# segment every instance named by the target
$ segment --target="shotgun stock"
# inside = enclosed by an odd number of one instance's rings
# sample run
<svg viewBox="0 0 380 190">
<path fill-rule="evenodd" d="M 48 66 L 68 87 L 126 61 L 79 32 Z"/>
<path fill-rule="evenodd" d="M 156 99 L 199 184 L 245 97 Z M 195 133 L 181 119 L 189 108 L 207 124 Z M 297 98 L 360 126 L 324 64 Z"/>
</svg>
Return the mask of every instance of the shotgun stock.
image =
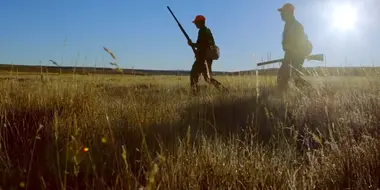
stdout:
<svg viewBox="0 0 380 190">
<path fill-rule="evenodd" d="M 324 55 L 322 54 L 314 54 L 316 55 L 311 55 L 304 57 L 308 60 L 323 61 L 324 61 Z M 274 60 L 263 62 L 258 63 L 257 66 L 260 66 L 274 63 L 281 62 L 285 59 L 276 59 L 278 60 Z"/>
<path fill-rule="evenodd" d="M 187 41 L 191 41 L 190 37 L 189 37 L 184 29 L 176 17 L 168 5 L 167 8 L 177 23 L 179 27 L 184 35 L 186 37 Z M 195 55 L 196 53 L 196 49 L 193 47 L 191 47 L 194 53 Z"/>
</svg>

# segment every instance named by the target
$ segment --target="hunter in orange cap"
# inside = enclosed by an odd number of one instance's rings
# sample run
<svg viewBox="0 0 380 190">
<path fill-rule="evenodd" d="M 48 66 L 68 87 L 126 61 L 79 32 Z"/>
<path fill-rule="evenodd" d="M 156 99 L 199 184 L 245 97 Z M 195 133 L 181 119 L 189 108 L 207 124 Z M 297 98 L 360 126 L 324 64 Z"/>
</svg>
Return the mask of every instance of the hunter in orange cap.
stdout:
<svg viewBox="0 0 380 190">
<path fill-rule="evenodd" d="M 198 34 L 198 38 L 196 42 L 188 41 L 188 45 L 196 48 L 196 59 L 194 63 L 190 72 L 190 85 L 194 94 L 197 94 L 199 90 L 198 83 L 198 77 L 202 74 L 206 82 L 214 85 L 217 89 L 222 90 L 226 90 L 219 81 L 211 77 L 212 67 L 213 60 L 217 60 L 219 57 L 219 48 L 215 44 L 215 42 L 211 30 L 207 27 L 205 23 L 206 19 L 203 15 L 197 15 L 193 21 L 196 27 L 199 29 Z"/>
<path fill-rule="evenodd" d="M 297 21 L 294 14 L 295 6 L 289 3 L 287 3 L 277 10 L 281 13 L 281 18 L 285 23 L 283 32 L 282 47 L 285 53 L 283 61 L 278 73 L 277 80 L 277 84 L 280 91 L 285 90 L 288 86 L 288 82 L 290 78 L 293 78 L 295 84 L 298 88 L 309 87 L 309 83 L 304 80 L 301 76 L 301 72 L 303 68 L 304 61 L 306 56 L 310 54 L 312 50 L 312 45 L 308 39 L 304 29 L 303 25 Z"/>
<path fill-rule="evenodd" d="M 193 23 L 196 23 L 198 21 L 204 21 L 207 19 L 202 15 L 197 15 L 193 21 Z"/>
</svg>

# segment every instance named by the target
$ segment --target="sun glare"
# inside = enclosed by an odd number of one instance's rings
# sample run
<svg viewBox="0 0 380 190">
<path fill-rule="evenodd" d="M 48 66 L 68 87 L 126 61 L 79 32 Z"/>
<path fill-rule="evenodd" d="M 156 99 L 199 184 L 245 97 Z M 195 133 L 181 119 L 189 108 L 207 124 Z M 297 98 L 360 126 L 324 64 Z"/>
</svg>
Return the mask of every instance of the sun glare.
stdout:
<svg viewBox="0 0 380 190">
<path fill-rule="evenodd" d="M 356 8 L 350 5 L 339 5 L 334 8 L 332 16 L 333 27 L 336 29 L 341 30 L 347 30 L 354 29 L 356 25 L 357 19 L 357 12 Z"/>
</svg>

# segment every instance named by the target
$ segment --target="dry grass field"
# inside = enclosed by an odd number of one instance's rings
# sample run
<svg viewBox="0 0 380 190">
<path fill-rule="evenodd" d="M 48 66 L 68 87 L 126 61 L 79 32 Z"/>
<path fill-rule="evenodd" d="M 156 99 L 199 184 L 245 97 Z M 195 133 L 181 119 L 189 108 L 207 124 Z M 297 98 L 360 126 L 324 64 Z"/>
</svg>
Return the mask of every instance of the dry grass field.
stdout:
<svg viewBox="0 0 380 190">
<path fill-rule="evenodd" d="M 59 75 L 55 74 L 45 76 L 22 74 L 16 76 L 3 73 L 0 84 L 0 189 L 196 189 L 380 189 L 380 141 L 379 137 L 380 111 L 380 77 L 308 77 L 316 91 L 302 92 L 292 87 L 284 96 L 275 93 L 275 77 L 237 76 L 217 76 L 231 91 L 226 94 L 221 94 L 211 87 L 203 86 L 200 96 L 190 97 L 188 77 L 174 76 L 155 76 Z"/>
</svg>

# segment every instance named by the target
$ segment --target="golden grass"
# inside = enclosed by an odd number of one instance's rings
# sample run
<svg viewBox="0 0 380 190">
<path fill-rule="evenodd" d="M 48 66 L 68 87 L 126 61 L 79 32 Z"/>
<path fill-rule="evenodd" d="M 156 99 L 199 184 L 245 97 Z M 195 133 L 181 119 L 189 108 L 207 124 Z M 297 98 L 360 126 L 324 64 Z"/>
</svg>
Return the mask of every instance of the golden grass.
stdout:
<svg viewBox="0 0 380 190">
<path fill-rule="evenodd" d="M 273 90 L 275 77 L 237 76 L 216 77 L 232 91 L 227 94 L 221 94 L 211 87 L 202 87 L 202 94 L 196 97 L 189 96 L 188 77 L 168 76 L 103 76 L 48 75 L 41 79 L 35 76 L 22 75 L 18 80 L 9 77 L 0 81 L 0 188 L 7 189 L 12 187 L 31 189 L 134 189 L 142 187 L 146 189 L 341 189 L 345 188 L 360 189 L 375 189 L 380 187 L 380 163 L 378 126 L 380 121 L 379 84 L 376 78 L 360 77 L 309 77 L 317 91 L 302 93 L 292 88 L 284 97 L 279 95 Z"/>
</svg>

